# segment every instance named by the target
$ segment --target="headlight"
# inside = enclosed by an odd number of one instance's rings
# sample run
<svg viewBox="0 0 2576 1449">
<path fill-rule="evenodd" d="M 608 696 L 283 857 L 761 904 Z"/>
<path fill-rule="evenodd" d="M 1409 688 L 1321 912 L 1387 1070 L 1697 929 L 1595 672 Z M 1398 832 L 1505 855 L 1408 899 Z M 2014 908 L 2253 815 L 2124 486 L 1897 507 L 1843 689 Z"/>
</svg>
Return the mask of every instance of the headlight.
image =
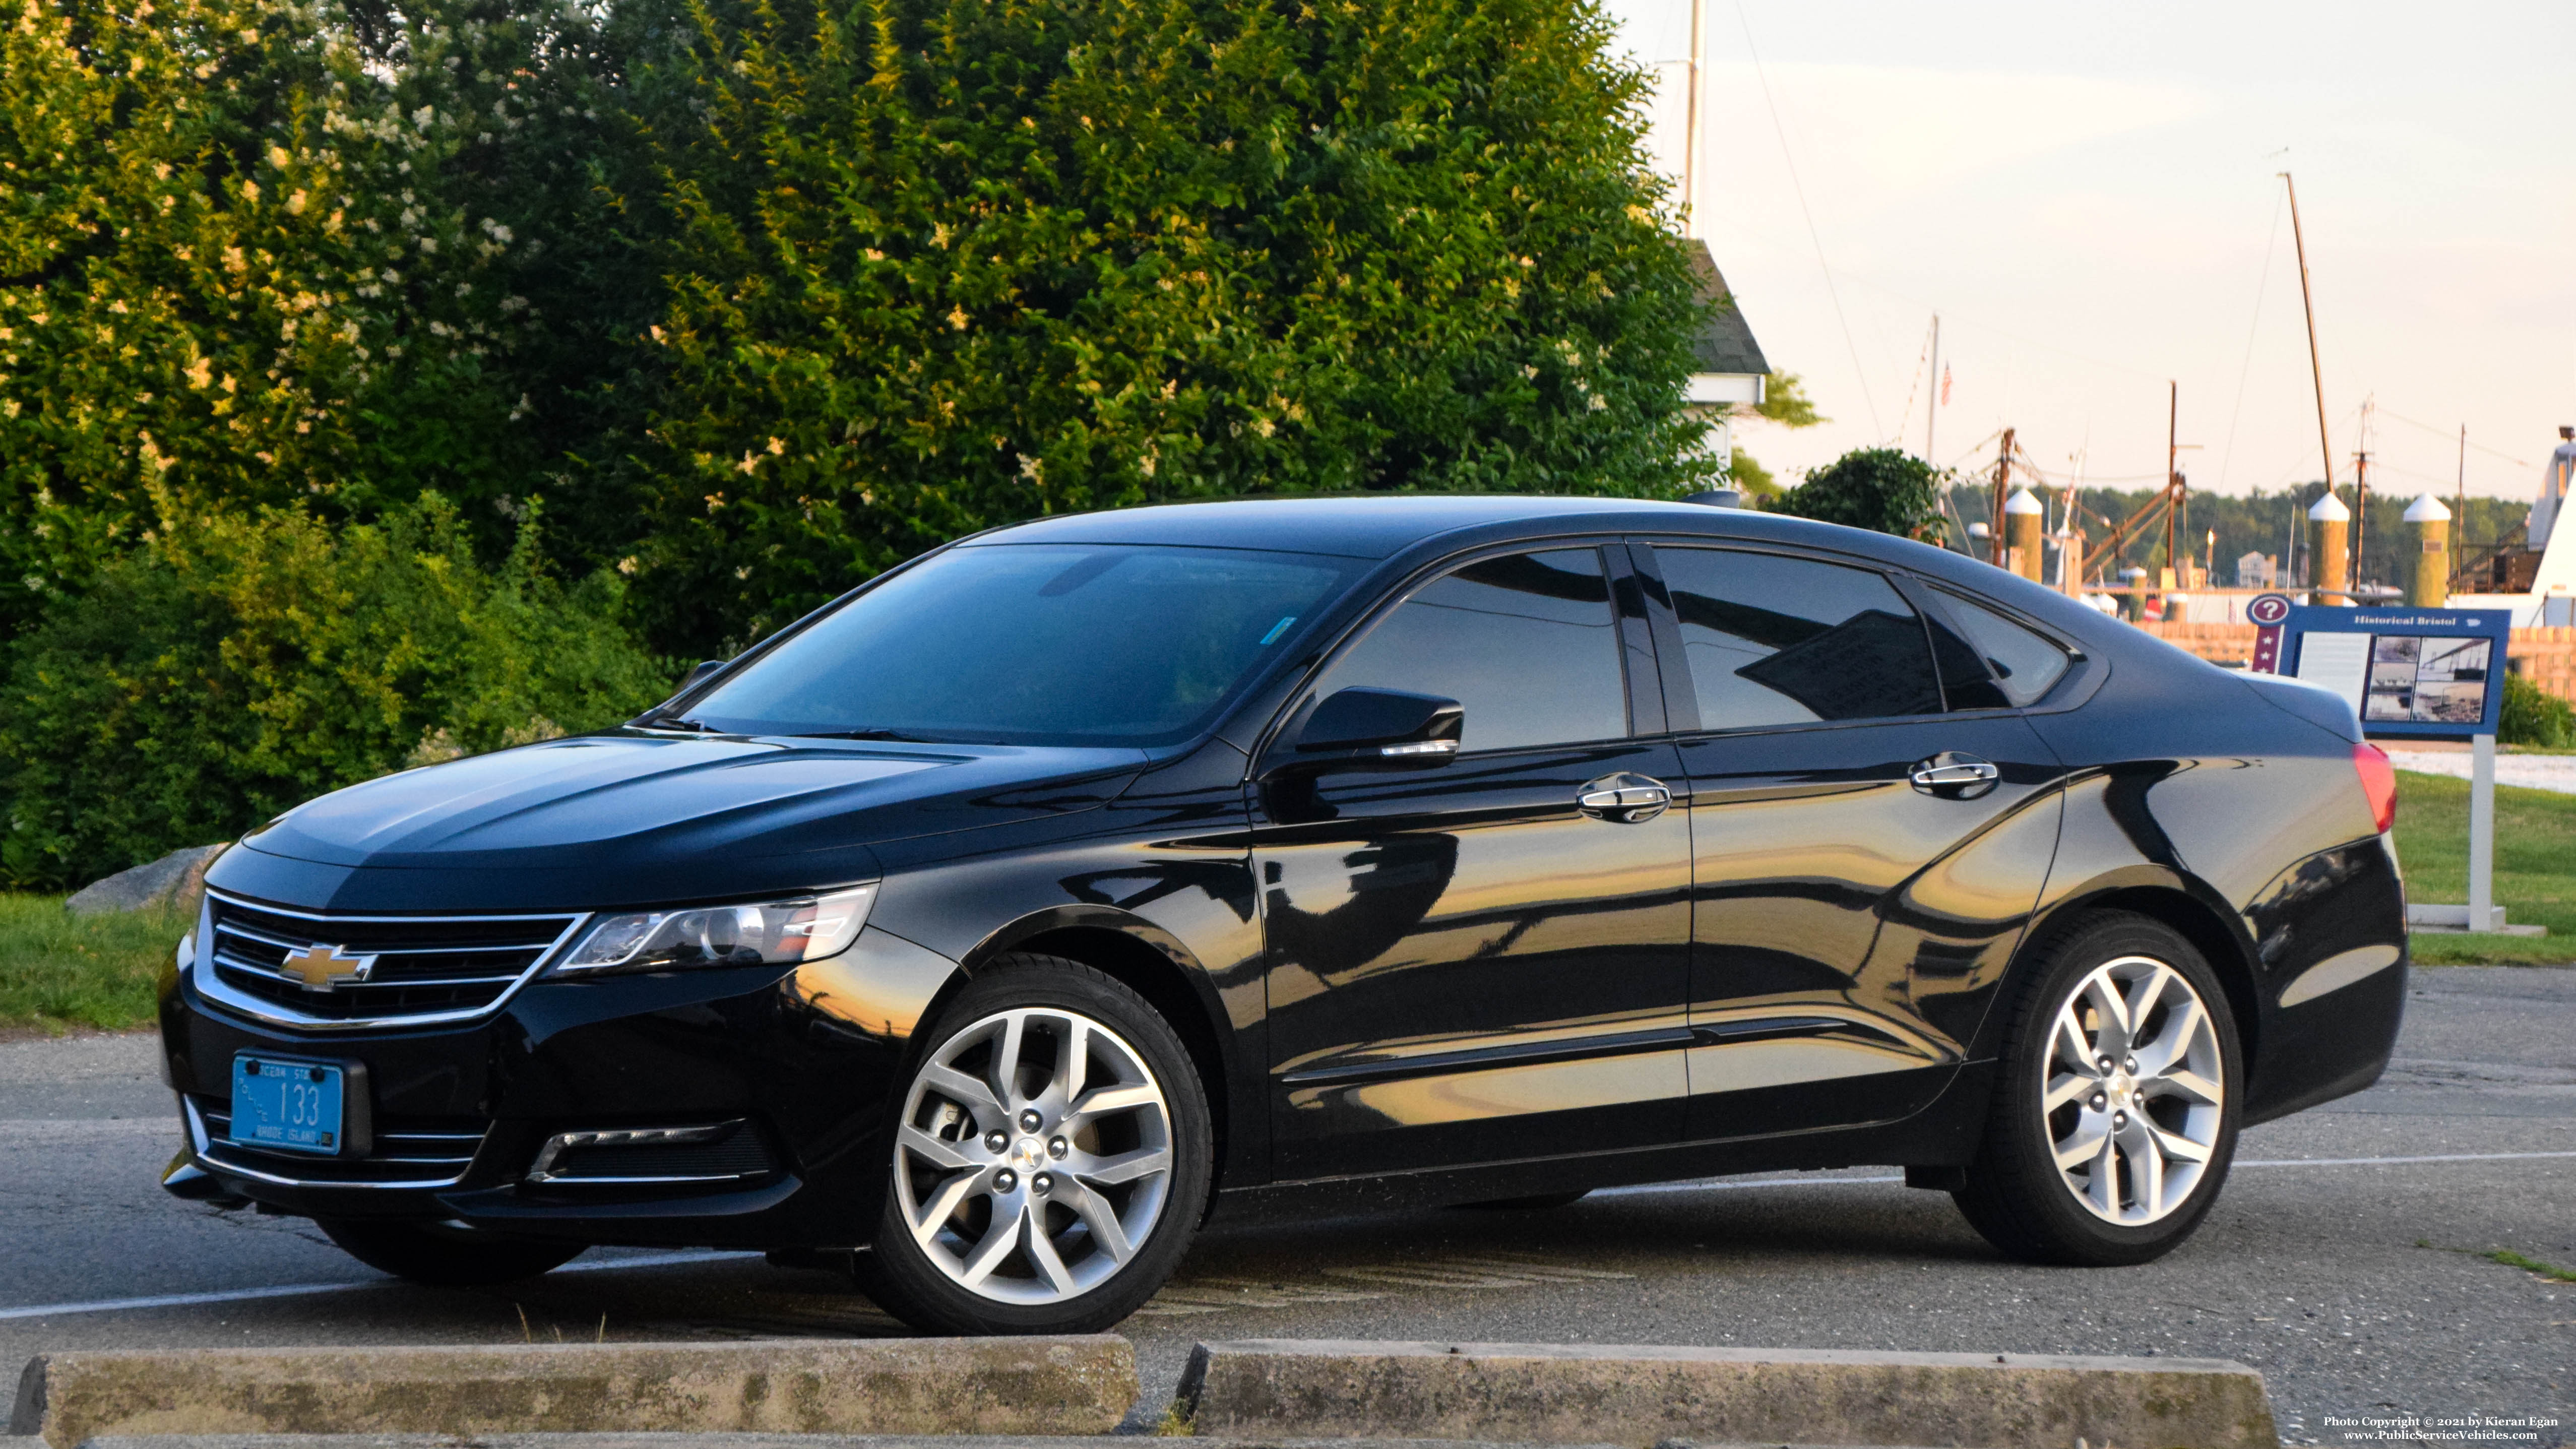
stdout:
<svg viewBox="0 0 2576 1449">
<path fill-rule="evenodd" d="M 559 976 L 759 964 L 782 965 L 822 959 L 847 949 L 864 924 L 878 887 L 868 884 L 832 893 L 763 903 L 607 915 L 598 920 L 553 971 Z"/>
</svg>

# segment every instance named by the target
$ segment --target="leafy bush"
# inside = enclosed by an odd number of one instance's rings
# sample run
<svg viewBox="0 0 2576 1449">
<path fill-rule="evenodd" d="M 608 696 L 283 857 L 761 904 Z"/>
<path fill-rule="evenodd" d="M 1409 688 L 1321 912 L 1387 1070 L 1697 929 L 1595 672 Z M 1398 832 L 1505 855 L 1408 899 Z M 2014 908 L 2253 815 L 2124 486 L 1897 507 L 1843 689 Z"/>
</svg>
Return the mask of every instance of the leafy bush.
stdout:
<svg viewBox="0 0 2576 1449">
<path fill-rule="evenodd" d="M 0 38 L 0 412 L 0 638 L 22 629 L 52 596 L 85 588 L 105 561 L 140 545 L 159 488 L 197 508 L 296 504 L 362 520 L 435 487 L 466 504 L 489 552 L 505 547 L 514 499 L 536 489 L 565 447 L 565 353 L 594 351 L 578 299 L 595 198 L 585 160 L 599 131 L 586 23 L 571 0 L 434 0 L 394 8 L 264 0 L 21 0 Z"/>
<path fill-rule="evenodd" d="M 2499 743 L 2559 748 L 2576 747 L 2576 710 L 2566 701 L 2548 693 L 2521 673 L 2508 673 L 2505 683 L 2505 692 L 2498 725 Z"/>
<path fill-rule="evenodd" d="M 11 827 L 0 843 L 0 874 L 21 888 L 72 886 L 178 847 L 227 839 L 303 799 L 422 760 L 613 723 L 665 694 L 674 671 L 641 652 L 625 631 L 623 583 L 605 572 L 567 588 L 543 570 L 532 517 L 497 572 L 478 567 L 455 509 L 432 494 L 372 525 L 334 527 L 295 510 L 170 515 L 147 548 L 110 563 L 86 598 L 52 600 L 38 623 L 9 648 L 0 767 Z"/>
<path fill-rule="evenodd" d="M 1766 510 L 1928 541 L 1936 539 L 1940 524 L 1939 475 L 1928 462 L 1893 448 L 1856 449 L 1810 475 L 1801 485 L 1761 502 Z"/>
<path fill-rule="evenodd" d="M 1645 75 L 1611 60 L 1609 21 L 1585 0 L 1464 0 L 1277 6 L 1227 0 L 866 0 L 842 6 L 692 0 L 668 51 L 646 51 L 634 88 L 638 117 L 668 178 L 667 311 L 651 330 L 650 534 L 633 559 L 665 645 L 704 647 L 778 624 L 873 572 L 954 535 L 1039 514 L 1232 493 L 1402 488 L 1668 495 L 1705 474 L 1680 407 L 1697 302 L 1639 142 Z"/>
</svg>

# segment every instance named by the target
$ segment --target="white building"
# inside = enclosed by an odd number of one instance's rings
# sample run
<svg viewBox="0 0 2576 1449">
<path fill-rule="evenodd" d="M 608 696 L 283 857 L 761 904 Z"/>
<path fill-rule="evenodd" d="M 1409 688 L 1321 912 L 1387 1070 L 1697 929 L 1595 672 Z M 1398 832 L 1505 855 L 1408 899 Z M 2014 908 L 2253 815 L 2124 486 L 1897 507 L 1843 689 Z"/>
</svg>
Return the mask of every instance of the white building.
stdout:
<svg viewBox="0 0 2576 1449">
<path fill-rule="evenodd" d="M 1719 309 L 1693 342 L 1694 360 L 1686 395 L 1689 412 L 1707 428 L 1702 449 L 1730 468 L 1733 454 L 1731 415 L 1737 409 L 1762 403 L 1769 365 L 1706 244 L 1702 208 L 1708 203 L 1704 137 L 1693 133 L 1706 124 L 1699 90 L 1706 80 L 1701 46 L 1705 21 L 1698 0 L 1614 0 L 1609 8 L 1630 51 L 1656 74 L 1655 92 L 1647 107 L 1647 144 L 1656 169 L 1671 179 L 1684 213 L 1683 231 L 1702 300 Z"/>
<path fill-rule="evenodd" d="M 1690 413 L 1707 427 L 1702 449 L 1730 468 L 1732 460 L 1731 410 L 1740 405 L 1757 405 L 1764 401 L 1768 367 L 1761 349 L 1704 242 L 1694 238 L 1686 241 L 1701 300 L 1719 308 L 1693 339 L 1693 364 L 1686 395 Z"/>
</svg>

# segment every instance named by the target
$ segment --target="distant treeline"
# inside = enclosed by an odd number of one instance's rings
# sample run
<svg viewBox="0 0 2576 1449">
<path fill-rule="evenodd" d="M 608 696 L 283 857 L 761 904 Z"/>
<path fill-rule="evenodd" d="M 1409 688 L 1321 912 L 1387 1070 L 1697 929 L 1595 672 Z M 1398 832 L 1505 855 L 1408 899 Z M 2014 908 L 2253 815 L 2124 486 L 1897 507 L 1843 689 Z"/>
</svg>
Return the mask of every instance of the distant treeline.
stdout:
<svg viewBox="0 0 2576 1449">
<path fill-rule="evenodd" d="M 2310 482 L 2279 492 L 2256 491 L 2246 496 L 2192 493 L 2173 532 L 2179 549 L 2195 564 L 2215 559 L 2214 580 L 2223 587 L 2236 585 L 2236 560 L 2254 551 L 2294 566 L 2297 581 L 2312 579 L 2313 532 L 2305 525 L 2306 512 L 2324 490 L 2322 483 Z M 2416 495 L 2372 491 L 2365 514 L 2363 581 L 2402 585 L 2415 553 L 2413 532 L 2400 521 Z M 2454 538 L 2466 544 L 2472 561 L 2522 527 L 2531 505 L 2524 500 L 2469 497 L 2461 514 L 2461 499 L 2443 498 L 2455 511 Z M 2079 523 L 2089 540 L 2096 544 L 2155 495 L 2154 489 L 2087 489 L 2078 492 Z M 2132 564 L 2159 571 L 2165 564 L 2165 527 L 2159 522 L 2125 548 L 2107 570 L 2114 575 Z M 1954 547 L 1964 525 L 1987 522 L 1992 494 L 1988 488 L 1962 481 L 1951 494 L 1957 517 L 1951 529 Z M 2051 530 L 2063 527 L 2064 490 L 2046 494 Z M 2350 503 L 2348 484 L 2340 492 Z"/>
</svg>

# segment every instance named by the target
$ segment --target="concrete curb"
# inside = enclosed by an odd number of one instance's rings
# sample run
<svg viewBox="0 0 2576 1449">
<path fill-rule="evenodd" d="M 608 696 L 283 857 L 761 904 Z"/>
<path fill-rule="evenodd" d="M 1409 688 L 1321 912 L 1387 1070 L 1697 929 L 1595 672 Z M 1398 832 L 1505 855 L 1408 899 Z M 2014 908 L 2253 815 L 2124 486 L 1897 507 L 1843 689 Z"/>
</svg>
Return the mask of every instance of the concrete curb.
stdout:
<svg viewBox="0 0 2576 1449">
<path fill-rule="evenodd" d="M 756 1434 L 625 1434 L 537 1433 L 476 1436 L 472 1449 L 1104 1449 L 1132 1442 L 1133 1437 L 1009 1436 L 861 1436 Z M 101 1436 L 86 1441 L 79 1449 L 461 1449 L 456 1438 L 434 1435 L 201 1435 Z M 1359 1446 L 1346 1439 L 1257 1437 L 1234 1439 L 1192 1439 L 1186 1442 L 1204 1449 L 1541 1449 L 1537 1446 L 1451 1440 L 1373 1440 Z M 1699 1446 L 1703 1449 L 1733 1449 L 1737 1446 Z M 1601 1444 L 1583 1449 L 1611 1449 Z"/>
<path fill-rule="evenodd" d="M 1132 1345 L 1122 1337 L 1102 1335 L 1048 1338 L 787 1340 L 747 1343 L 71 1352 L 30 1359 L 16 1400 L 11 1432 L 42 1435 L 51 1449 L 72 1449 L 96 1437 L 141 1435 L 379 1434 L 484 1435 L 555 1431 L 894 1434 L 1098 1434 L 1114 1429 L 1141 1393 Z"/>
<path fill-rule="evenodd" d="M 1197 1346 L 1179 1391 L 1202 1435 L 1289 1433 L 1329 1436 L 1414 1436 L 1650 1445 L 1665 1439 L 1834 1445 L 1935 1445 L 2001 1449 L 2063 1449 L 2077 1440 L 2156 1449 L 2277 1449 L 2277 1434 L 2260 1374 L 2240 1364 L 2209 1360 L 1624 1346 L 1255 1340 Z"/>
</svg>

